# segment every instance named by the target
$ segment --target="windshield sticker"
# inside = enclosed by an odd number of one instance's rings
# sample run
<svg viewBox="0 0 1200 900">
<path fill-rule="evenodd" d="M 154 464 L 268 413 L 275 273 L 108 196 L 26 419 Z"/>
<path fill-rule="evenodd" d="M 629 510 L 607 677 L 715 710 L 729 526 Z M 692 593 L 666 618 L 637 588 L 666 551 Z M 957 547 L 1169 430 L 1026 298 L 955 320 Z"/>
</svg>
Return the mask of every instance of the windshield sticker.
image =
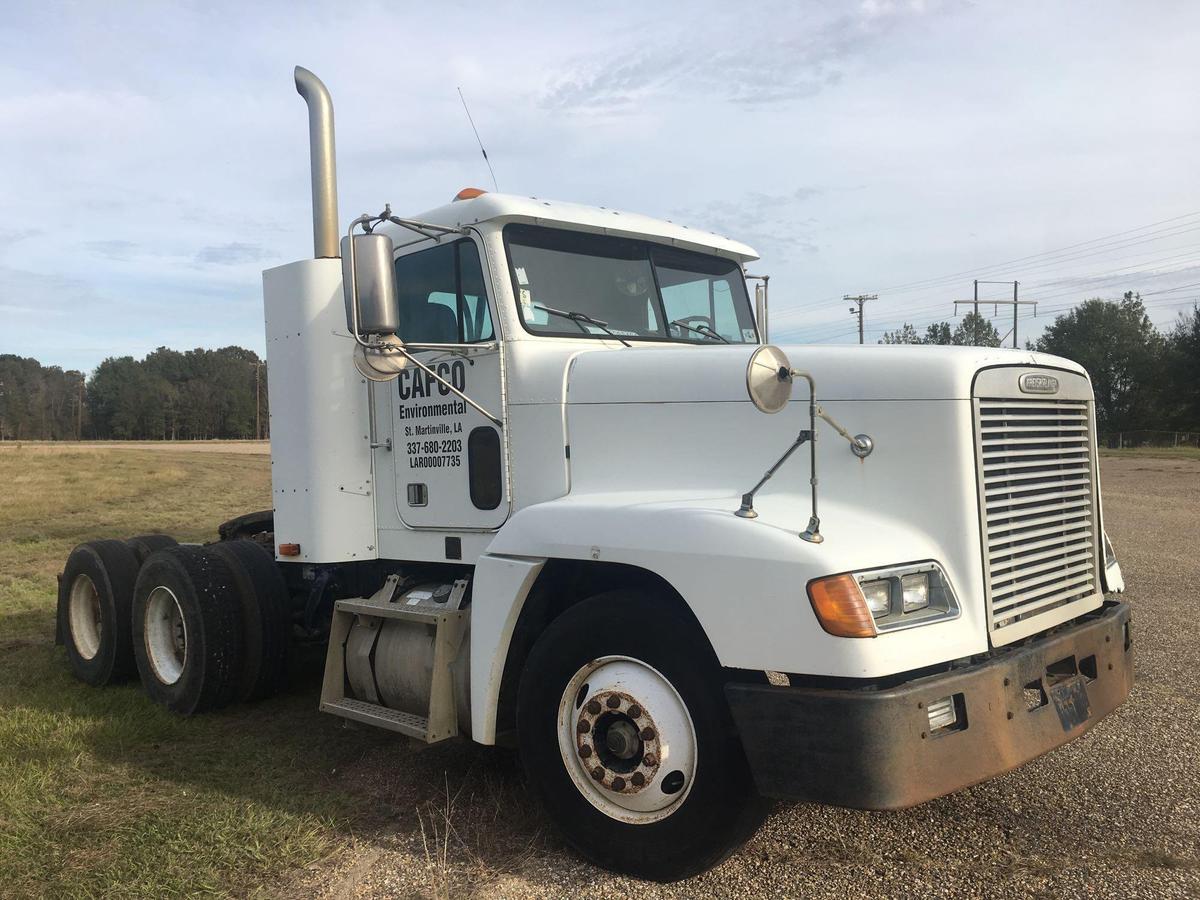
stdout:
<svg viewBox="0 0 1200 900">
<path fill-rule="evenodd" d="M 755 340 L 756 336 L 754 329 L 750 329 L 742 328 L 742 337 L 744 342 L 752 342 Z"/>
<path fill-rule="evenodd" d="M 525 269 L 519 266 L 515 268 L 517 280 L 520 285 L 528 285 L 529 283 Z"/>
<path fill-rule="evenodd" d="M 526 288 L 521 288 L 519 292 L 519 299 L 523 317 L 526 322 L 534 322 L 535 318 L 535 311 L 533 307 L 531 292 Z"/>
</svg>

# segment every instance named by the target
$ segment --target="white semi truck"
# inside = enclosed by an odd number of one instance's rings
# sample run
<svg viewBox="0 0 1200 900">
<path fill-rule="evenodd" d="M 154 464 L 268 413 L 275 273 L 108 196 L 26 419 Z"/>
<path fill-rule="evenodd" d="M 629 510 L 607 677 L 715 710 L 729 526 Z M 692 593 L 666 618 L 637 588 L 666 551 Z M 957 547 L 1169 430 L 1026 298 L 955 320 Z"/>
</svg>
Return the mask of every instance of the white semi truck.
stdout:
<svg viewBox="0 0 1200 900">
<path fill-rule="evenodd" d="M 1078 736 L 1125 700 L 1132 686 L 1130 618 L 1118 564 L 1104 535 L 1091 383 L 1078 364 L 1039 353 L 979 348 L 769 346 L 764 292 L 751 304 L 744 267 L 757 257 L 749 246 L 699 230 L 620 211 L 471 190 L 414 219 L 365 214 L 339 234 L 331 98 L 315 75 L 297 67 L 295 84 L 309 105 L 315 256 L 264 272 L 274 509 L 225 522 L 215 543 L 180 547 L 163 535 L 85 544 L 73 551 L 60 581 L 59 631 L 76 675 L 95 685 L 136 673 L 153 699 L 184 715 L 267 694 L 283 685 L 290 641 L 327 641 L 321 710 L 430 743 L 456 737 L 518 746 L 530 787 L 572 846 L 602 866 L 657 880 L 680 879 L 717 863 L 754 831 L 772 797 L 879 810 L 911 806 L 993 777 Z"/>
</svg>

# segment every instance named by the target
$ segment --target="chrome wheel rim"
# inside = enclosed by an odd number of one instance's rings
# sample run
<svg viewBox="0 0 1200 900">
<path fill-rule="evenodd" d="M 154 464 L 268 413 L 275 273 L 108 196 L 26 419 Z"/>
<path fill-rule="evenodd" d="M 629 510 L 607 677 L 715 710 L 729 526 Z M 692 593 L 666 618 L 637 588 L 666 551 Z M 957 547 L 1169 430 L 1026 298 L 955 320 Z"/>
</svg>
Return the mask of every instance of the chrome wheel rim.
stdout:
<svg viewBox="0 0 1200 900">
<path fill-rule="evenodd" d="M 72 642 L 78 654 L 85 660 L 93 660 L 99 652 L 103 631 L 101 606 L 98 592 L 92 579 L 87 574 L 80 574 L 73 581 L 70 589 L 68 611 L 68 621 Z"/>
<path fill-rule="evenodd" d="M 694 725 L 684 702 L 667 678 L 646 663 L 623 655 L 598 658 L 581 667 L 566 685 L 559 703 L 557 730 L 560 753 L 574 785 L 592 805 L 611 818 L 631 824 L 649 824 L 667 818 L 681 806 L 690 791 L 696 772 L 697 749 Z"/>
<path fill-rule="evenodd" d="M 151 591 L 147 602 L 144 625 L 145 645 L 149 662 L 157 679 L 164 684 L 171 685 L 178 681 L 186 664 L 188 644 L 186 624 L 180 604 L 172 591 L 164 586 L 158 586 Z"/>
</svg>

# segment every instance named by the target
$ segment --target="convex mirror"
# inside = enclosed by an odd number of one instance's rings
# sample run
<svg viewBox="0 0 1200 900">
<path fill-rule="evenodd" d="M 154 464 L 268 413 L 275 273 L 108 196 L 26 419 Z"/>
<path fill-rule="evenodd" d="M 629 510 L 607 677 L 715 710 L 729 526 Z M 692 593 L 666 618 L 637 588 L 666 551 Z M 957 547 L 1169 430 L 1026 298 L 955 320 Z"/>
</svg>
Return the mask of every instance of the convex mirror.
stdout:
<svg viewBox="0 0 1200 900">
<path fill-rule="evenodd" d="M 777 413 L 785 407 L 790 399 L 792 390 L 792 383 L 789 360 L 782 350 L 772 345 L 763 345 L 755 349 L 749 359 L 746 376 L 747 390 L 750 398 L 758 410 L 767 413 Z"/>
</svg>

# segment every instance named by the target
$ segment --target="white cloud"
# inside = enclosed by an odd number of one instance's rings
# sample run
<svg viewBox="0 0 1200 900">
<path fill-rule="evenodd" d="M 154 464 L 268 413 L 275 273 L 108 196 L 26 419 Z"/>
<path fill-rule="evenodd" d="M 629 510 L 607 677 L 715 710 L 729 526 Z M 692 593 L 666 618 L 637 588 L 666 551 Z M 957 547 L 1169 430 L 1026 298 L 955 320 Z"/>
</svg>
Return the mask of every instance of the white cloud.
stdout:
<svg viewBox="0 0 1200 900">
<path fill-rule="evenodd" d="M 1024 256 L 1188 211 L 1200 189 L 1194 155 L 1200 124 L 1191 113 L 1200 84 L 1192 43 L 1200 23 L 1200 7 L 1165 3 L 1133 7 L 1110 0 L 1082 8 L 1038 3 L 774 2 L 748 8 L 719 3 L 584 7 L 545 3 L 490 9 L 450 4 L 405 8 L 367 2 L 329 10 L 285 4 L 42 4 L 8 3 L 0 44 L 0 352 L 37 353 L 48 362 L 91 367 L 106 354 L 142 352 L 155 346 L 239 343 L 262 350 L 259 269 L 307 254 L 311 241 L 304 106 L 291 85 L 291 66 L 305 64 L 330 84 L 337 109 L 342 219 L 390 201 L 398 212 L 415 214 L 489 178 L 454 90 L 462 85 L 504 190 L 626 208 L 713 228 L 758 246 L 771 281 L 776 320 L 801 336 L 828 337 L 850 329 L 840 297 Z M 1012 274 L 1038 289 L 1035 274 L 1076 281 L 1041 287 L 1046 292 L 1097 285 L 1096 277 L 1120 268 L 1132 279 L 1105 282 L 1112 291 L 1172 286 L 1167 272 L 1192 242 L 1168 266 L 1127 255 L 1068 270 Z M 920 293 L 883 294 L 868 316 L 869 327 L 894 327 L 905 317 L 945 316 L 970 281 Z M 55 312 L 56 336 L 29 308 Z"/>
</svg>

